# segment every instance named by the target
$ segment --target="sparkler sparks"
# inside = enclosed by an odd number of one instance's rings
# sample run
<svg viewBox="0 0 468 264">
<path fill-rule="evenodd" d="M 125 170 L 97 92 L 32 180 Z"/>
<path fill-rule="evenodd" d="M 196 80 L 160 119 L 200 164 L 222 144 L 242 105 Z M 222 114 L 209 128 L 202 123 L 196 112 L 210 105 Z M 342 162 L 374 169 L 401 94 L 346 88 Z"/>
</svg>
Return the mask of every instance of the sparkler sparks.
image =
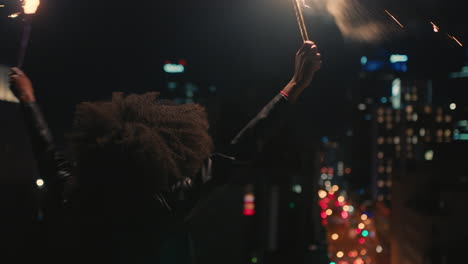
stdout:
<svg viewBox="0 0 468 264">
<path fill-rule="evenodd" d="M 22 5 L 23 3 L 23 9 L 25 14 L 35 14 L 40 4 L 40 0 L 23 0 Z"/>
<path fill-rule="evenodd" d="M 432 22 L 430 22 L 433 27 L 433 31 L 436 33 L 438 33 L 440 29 L 437 25 Z"/>
<path fill-rule="evenodd" d="M 456 42 L 459 46 L 463 47 L 463 43 L 456 38 L 455 36 L 448 34 L 447 34 L 449 38 L 450 38 Z"/>
<path fill-rule="evenodd" d="M 398 24 L 401 28 L 405 28 L 404 27 L 398 20 L 399 19 L 395 19 L 397 18 L 391 14 L 388 10 L 385 10 L 385 12 Z"/>
<path fill-rule="evenodd" d="M 7 17 L 10 18 L 16 18 L 22 13 L 18 12 L 16 13 L 11 14 Z"/>
</svg>

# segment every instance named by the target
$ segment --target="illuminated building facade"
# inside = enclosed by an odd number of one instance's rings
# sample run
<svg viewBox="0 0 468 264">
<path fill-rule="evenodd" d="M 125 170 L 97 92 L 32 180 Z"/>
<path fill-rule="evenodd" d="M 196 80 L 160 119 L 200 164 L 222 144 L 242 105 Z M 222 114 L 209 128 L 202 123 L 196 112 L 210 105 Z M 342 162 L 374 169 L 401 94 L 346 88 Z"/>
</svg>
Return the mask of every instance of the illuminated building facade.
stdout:
<svg viewBox="0 0 468 264">
<path fill-rule="evenodd" d="M 468 200 L 460 194 L 466 191 L 466 152 L 468 105 L 464 99 L 467 95 L 466 86 L 465 67 L 461 72 L 432 80 L 426 80 L 413 77 L 403 72 L 366 72 L 361 75 L 360 84 L 361 96 L 355 102 L 357 117 L 354 128 L 355 150 L 359 151 L 353 163 L 362 166 L 361 172 L 368 180 L 369 200 L 373 205 L 378 233 L 382 239 L 382 246 L 391 252 L 389 260 L 394 264 L 450 263 L 466 249 L 461 241 L 468 232 L 465 227 L 451 222 L 466 221 L 466 213 L 455 208 Z"/>
</svg>

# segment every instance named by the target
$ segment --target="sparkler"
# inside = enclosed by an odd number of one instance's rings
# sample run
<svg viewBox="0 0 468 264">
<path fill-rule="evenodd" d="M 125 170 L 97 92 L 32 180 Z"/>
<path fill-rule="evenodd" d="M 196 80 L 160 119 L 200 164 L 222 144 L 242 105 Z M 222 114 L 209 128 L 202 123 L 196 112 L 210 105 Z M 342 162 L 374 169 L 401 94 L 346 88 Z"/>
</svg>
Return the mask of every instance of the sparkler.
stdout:
<svg viewBox="0 0 468 264">
<path fill-rule="evenodd" d="M 29 39 L 31 34 L 32 24 L 32 20 L 33 16 L 36 12 L 40 4 L 40 0 L 22 0 L 23 11 L 25 15 L 23 20 L 24 24 L 23 34 L 22 37 L 19 50 L 17 66 L 20 67 L 23 65 L 26 52 L 29 43 Z"/>
<path fill-rule="evenodd" d="M 398 20 L 399 19 L 395 19 L 397 18 L 391 14 L 388 10 L 385 10 L 385 12 L 398 24 L 401 28 L 405 28 L 404 27 Z"/>
<path fill-rule="evenodd" d="M 447 35 L 447 36 L 456 42 L 459 46 L 463 47 L 463 43 L 456 38 L 455 36 L 448 34 Z"/>
<path fill-rule="evenodd" d="M 438 33 L 440 29 L 435 23 L 431 22 L 430 22 L 433 27 L 433 31 L 436 33 Z"/>
<path fill-rule="evenodd" d="M 304 23 L 304 19 L 301 6 L 300 4 L 301 0 L 292 0 L 293 2 L 294 7 L 297 20 L 301 35 L 304 42 L 309 40 L 309 38 L 305 22 Z"/>
<path fill-rule="evenodd" d="M 8 18 L 16 18 L 22 13 L 18 12 L 17 13 L 13 13 L 8 16 Z"/>
</svg>

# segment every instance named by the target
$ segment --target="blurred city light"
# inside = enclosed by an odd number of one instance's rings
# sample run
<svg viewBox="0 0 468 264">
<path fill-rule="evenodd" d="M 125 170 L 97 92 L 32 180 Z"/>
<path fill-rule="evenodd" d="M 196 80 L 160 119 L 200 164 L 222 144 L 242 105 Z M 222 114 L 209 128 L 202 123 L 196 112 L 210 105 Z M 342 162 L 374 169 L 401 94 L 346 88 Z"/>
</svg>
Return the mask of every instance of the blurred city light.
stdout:
<svg viewBox="0 0 468 264">
<path fill-rule="evenodd" d="M 299 194 L 302 193 L 302 186 L 300 185 L 294 185 L 292 189 L 294 190 L 292 191 Z"/>
<path fill-rule="evenodd" d="M 318 192 L 319 198 L 321 198 L 322 199 L 326 197 L 327 196 L 327 192 L 323 190 L 321 190 Z"/>
<path fill-rule="evenodd" d="M 40 188 L 44 186 L 45 183 L 43 179 L 37 179 L 36 181 L 36 185 Z"/>
<path fill-rule="evenodd" d="M 181 73 L 185 72 L 185 66 L 181 64 L 166 63 L 165 65 L 164 63 L 163 70 L 167 73 L 175 74 L 177 73 Z"/>
<path fill-rule="evenodd" d="M 425 160 L 430 161 L 432 161 L 434 157 L 434 151 L 432 150 L 427 150 L 425 153 L 424 158 L 425 156 Z"/>
<path fill-rule="evenodd" d="M 379 253 L 383 252 L 383 249 L 381 245 L 378 245 L 376 248 L 376 252 Z"/>
<path fill-rule="evenodd" d="M 390 56 L 390 62 L 393 63 L 404 62 L 408 62 L 409 59 L 407 55 L 406 55 L 395 54 Z"/>
</svg>

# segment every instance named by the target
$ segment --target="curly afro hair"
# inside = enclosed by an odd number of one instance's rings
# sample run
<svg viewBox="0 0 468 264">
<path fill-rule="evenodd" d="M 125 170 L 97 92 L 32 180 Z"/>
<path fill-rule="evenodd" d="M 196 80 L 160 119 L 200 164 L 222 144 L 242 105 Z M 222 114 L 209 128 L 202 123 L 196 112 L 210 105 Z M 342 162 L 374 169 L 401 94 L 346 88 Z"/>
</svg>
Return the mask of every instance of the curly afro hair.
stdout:
<svg viewBox="0 0 468 264">
<path fill-rule="evenodd" d="M 111 101 L 95 102 L 84 102 L 79 104 L 76 110 L 72 133 L 70 137 L 77 161 L 81 185 L 88 183 L 94 185 L 114 183 L 128 187 L 134 185 L 152 192 L 157 191 L 165 191 L 176 181 L 185 177 L 194 177 L 201 168 L 213 149 L 213 143 L 208 131 L 209 125 L 205 109 L 197 104 L 190 104 L 178 105 L 171 102 L 157 100 L 160 93 L 133 94 L 126 96 L 122 93 L 114 93 Z"/>
</svg>

